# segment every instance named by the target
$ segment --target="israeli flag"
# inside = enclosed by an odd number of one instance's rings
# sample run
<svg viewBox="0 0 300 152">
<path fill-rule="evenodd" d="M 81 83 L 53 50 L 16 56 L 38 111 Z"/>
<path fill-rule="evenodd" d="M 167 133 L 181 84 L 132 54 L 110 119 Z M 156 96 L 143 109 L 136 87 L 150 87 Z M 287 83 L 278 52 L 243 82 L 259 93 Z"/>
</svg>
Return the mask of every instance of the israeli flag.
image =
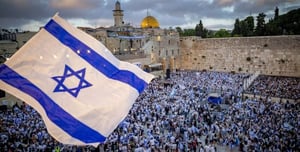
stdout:
<svg viewBox="0 0 300 152">
<path fill-rule="evenodd" d="M 85 145 L 92 145 L 96 146 L 107 138 L 127 115 L 134 102 L 139 95 L 146 87 L 154 77 L 154 76 L 143 71 L 138 67 L 132 64 L 120 61 L 112 55 L 110 51 L 102 44 L 91 36 L 76 28 L 57 15 L 55 15 L 48 23 L 9 60 L 0 66 L 0 88 L 17 97 L 30 105 L 38 111 L 42 117 L 46 125 L 48 131 L 55 139 L 64 144 Z"/>
</svg>

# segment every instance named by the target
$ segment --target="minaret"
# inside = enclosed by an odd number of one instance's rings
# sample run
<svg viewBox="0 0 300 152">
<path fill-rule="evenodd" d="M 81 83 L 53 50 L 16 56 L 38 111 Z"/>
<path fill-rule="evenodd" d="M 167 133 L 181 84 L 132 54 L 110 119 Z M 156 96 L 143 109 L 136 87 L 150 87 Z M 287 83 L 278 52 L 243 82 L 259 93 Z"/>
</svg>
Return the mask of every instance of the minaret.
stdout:
<svg viewBox="0 0 300 152">
<path fill-rule="evenodd" d="M 114 26 L 118 26 L 116 27 L 123 25 L 123 10 L 121 10 L 120 2 L 118 0 L 115 4 L 115 10 L 113 10 L 114 21 L 114 23 L 115 21 Z"/>
</svg>

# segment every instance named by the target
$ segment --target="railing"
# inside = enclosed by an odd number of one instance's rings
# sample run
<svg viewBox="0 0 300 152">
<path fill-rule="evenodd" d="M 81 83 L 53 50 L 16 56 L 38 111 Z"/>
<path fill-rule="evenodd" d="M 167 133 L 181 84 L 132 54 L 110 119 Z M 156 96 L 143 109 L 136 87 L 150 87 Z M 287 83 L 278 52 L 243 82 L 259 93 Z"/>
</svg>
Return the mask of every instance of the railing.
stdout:
<svg viewBox="0 0 300 152">
<path fill-rule="evenodd" d="M 258 71 L 256 72 L 248 78 L 246 79 L 244 79 L 243 86 L 243 90 L 247 90 L 248 88 L 252 83 L 260 74 L 260 72 Z"/>
</svg>

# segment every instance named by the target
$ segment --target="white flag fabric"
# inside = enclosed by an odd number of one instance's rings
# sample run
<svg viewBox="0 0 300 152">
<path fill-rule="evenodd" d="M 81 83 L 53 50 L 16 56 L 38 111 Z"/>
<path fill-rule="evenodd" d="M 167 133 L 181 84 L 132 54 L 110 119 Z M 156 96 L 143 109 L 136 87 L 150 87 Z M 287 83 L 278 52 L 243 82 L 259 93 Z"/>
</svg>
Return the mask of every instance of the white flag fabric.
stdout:
<svg viewBox="0 0 300 152">
<path fill-rule="evenodd" d="M 76 28 L 56 14 L 46 25 L 17 52 L 13 55 L 11 59 L 0 65 L 0 88 L 22 100 L 30 105 L 38 111 L 44 121 L 48 131 L 55 139 L 64 144 L 85 145 L 96 145 L 105 141 L 118 125 L 127 115 L 135 100 L 153 78 L 154 76 L 143 71 L 135 65 L 126 62 L 120 61 L 112 55 L 110 51 L 102 44 L 91 36 Z"/>
</svg>

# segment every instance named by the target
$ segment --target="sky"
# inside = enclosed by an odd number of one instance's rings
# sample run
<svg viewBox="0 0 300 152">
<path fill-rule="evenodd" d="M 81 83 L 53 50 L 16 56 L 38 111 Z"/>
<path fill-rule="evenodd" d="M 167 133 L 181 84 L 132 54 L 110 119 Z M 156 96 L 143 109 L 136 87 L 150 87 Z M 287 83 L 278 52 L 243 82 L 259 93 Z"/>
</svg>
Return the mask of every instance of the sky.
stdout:
<svg viewBox="0 0 300 152">
<path fill-rule="evenodd" d="M 148 14 L 155 17 L 160 24 L 160 28 L 170 28 L 181 27 L 182 29 L 191 28 L 195 28 L 196 24 L 201 20 L 205 28 L 212 30 L 225 29 L 232 30 L 236 18 L 243 19 L 250 15 L 256 17 L 258 13 L 265 13 L 269 19 L 274 16 L 274 11 L 275 7 L 279 7 L 279 14 L 283 14 L 294 9 L 300 8 L 300 0 L 118 0 L 121 4 L 121 9 L 124 10 L 124 15 L 123 19 L 125 23 L 128 23 L 135 27 L 140 27 L 140 23 Z M 114 9 L 116 0 L 0 0 L 0 28 L 11 29 L 19 29 L 19 31 L 36 31 L 47 23 L 51 17 L 58 13 L 62 17 L 77 27 L 90 27 L 94 28 L 99 27 L 108 27 L 114 25 L 113 14 L 112 10 Z"/>
</svg>

